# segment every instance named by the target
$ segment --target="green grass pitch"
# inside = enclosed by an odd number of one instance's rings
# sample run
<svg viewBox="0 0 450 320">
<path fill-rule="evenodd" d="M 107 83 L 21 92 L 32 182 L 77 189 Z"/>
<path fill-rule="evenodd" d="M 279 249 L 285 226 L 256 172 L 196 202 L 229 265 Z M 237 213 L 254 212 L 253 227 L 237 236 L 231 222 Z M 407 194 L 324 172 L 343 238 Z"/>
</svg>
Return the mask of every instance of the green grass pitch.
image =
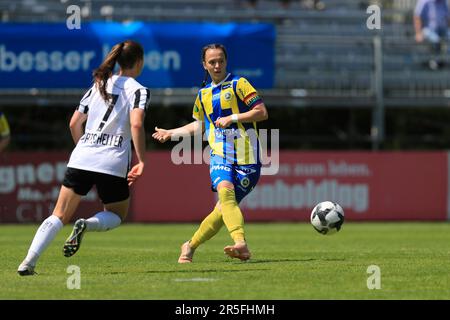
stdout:
<svg viewBox="0 0 450 320">
<path fill-rule="evenodd" d="M 310 224 L 298 223 L 246 224 L 246 234 L 253 256 L 250 262 L 232 260 L 223 255 L 223 247 L 231 242 L 225 228 L 214 238 L 197 249 L 193 264 L 177 265 L 180 244 L 190 237 L 198 225 L 190 224 L 125 224 L 114 230 L 102 233 L 87 233 L 77 254 L 70 258 L 63 257 L 62 244 L 72 229 L 69 225 L 64 228 L 41 258 L 36 269 L 38 276 L 21 277 L 16 273 L 17 267 L 24 257 L 38 225 L 0 225 L 0 299 L 137 299 L 170 300 L 186 299 L 207 300 L 248 299 L 291 300 L 314 299 L 450 299 L 450 223 L 352 223 L 346 222 L 339 233 L 327 237 L 317 233 Z M 66 271 L 71 264 L 80 267 L 80 289 L 67 289 L 67 281 L 72 274 Z M 367 270 L 373 264 L 380 268 L 380 289 L 367 289 L 368 278 L 374 275 Z M 371 277 L 368 283 L 377 284 Z"/>
</svg>

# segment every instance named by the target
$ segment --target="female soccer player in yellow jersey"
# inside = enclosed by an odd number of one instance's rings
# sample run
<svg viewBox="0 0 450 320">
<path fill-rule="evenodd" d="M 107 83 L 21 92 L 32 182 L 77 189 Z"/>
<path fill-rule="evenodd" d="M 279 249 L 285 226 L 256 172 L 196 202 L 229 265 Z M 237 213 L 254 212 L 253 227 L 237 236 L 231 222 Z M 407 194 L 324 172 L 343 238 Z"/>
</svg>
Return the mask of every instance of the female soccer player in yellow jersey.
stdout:
<svg viewBox="0 0 450 320">
<path fill-rule="evenodd" d="M 205 131 L 211 149 L 210 172 L 212 187 L 213 191 L 217 191 L 219 200 L 214 209 L 202 222 L 200 226 L 191 239 L 182 245 L 178 263 L 190 263 L 197 247 L 215 235 L 220 229 L 224 223 L 235 243 L 224 248 L 224 253 L 233 258 L 237 258 L 243 261 L 248 260 L 251 256 L 244 233 L 244 219 L 238 204 L 255 186 L 259 178 L 261 166 L 259 145 L 256 122 L 268 119 L 268 113 L 264 104 L 257 92 L 245 78 L 233 75 L 227 72 L 227 53 L 225 47 L 219 43 L 205 46 L 202 50 L 202 61 L 205 72 L 205 80 L 202 87 L 199 91 L 194 105 L 193 116 L 196 121 L 182 127 L 168 130 L 157 128 L 152 137 L 161 142 L 165 142 L 173 136 L 192 134 Z M 212 82 L 206 85 L 206 80 L 209 73 Z"/>
</svg>

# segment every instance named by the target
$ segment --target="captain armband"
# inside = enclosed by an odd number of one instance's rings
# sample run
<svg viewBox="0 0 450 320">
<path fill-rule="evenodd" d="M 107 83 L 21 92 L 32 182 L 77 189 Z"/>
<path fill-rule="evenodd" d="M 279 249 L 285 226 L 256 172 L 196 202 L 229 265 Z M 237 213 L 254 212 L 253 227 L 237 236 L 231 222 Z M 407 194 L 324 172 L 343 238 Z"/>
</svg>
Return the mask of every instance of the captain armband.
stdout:
<svg viewBox="0 0 450 320">
<path fill-rule="evenodd" d="M 244 103 L 251 109 L 256 106 L 263 102 L 261 97 L 256 93 L 252 93 L 244 99 Z"/>
</svg>

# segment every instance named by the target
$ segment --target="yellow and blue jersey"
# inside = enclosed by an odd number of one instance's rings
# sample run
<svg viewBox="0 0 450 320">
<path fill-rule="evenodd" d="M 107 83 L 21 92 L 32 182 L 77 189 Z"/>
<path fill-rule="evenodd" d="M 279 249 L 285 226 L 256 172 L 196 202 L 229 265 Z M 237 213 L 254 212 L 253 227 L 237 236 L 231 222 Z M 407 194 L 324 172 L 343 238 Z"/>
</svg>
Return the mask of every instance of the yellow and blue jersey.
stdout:
<svg viewBox="0 0 450 320">
<path fill-rule="evenodd" d="M 4 138 L 9 136 L 10 134 L 10 129 L 6 118 L 2 112 L 0 110 L 0 138 Z"/>
<path fill-rule="evenodd" d="M 248 123 L 233 123 L 228 127 L 224 129 L 216 128 L 214 123 L 218 118 L 246 112 L 262 102 L 257 92 L 249 82 L 245 78 L 228 74 L 226 78 L 217 85 L 209 84 L 205 87 L 199 90 L 195 103 L 193 111 L 193 116 L 196 120 L 205 122 L 205 131 L 211 150 L 211 154 L 221 157 L 229 163 L 239 165 L 260 164 L 260 146 L 256 122 Z"/>
</svg>

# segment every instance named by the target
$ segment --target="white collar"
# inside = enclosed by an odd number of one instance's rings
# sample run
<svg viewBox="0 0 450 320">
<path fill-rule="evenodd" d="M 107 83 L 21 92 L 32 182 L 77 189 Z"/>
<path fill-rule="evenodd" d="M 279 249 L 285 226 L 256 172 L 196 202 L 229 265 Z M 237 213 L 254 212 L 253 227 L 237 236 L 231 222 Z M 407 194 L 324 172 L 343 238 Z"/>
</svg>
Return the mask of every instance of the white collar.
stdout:
<svg viewBox="0 0 450 320">
<path fill-rule="evenodd" d="M 228 73 L 226 77 L 221 81 L 217 84 L 213 84 L 215 83 L 211 82 L 211 87 L 214 88 L 220 85 L 228 79 L 228 78 L 231 74 L 232 73 Z"/>
</svg>

